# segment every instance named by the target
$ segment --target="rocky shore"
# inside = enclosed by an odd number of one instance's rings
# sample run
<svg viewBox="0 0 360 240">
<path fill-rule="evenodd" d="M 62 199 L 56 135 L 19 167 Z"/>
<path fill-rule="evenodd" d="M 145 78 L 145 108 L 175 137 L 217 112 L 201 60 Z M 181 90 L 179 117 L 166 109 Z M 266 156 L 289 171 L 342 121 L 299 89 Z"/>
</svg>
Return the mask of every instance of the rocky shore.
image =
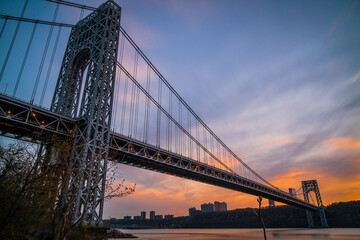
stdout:
<svg viewBox="0 0 360 240">
<path fill-rule="evenodd" d="M 71 233 L 70 234 L 69 239 L 94 240 L 110 239 L 123 238 L 137 238 L 137 237 L 131 234 L 121 232 L 120 230 L 104 227 L 83 227 L 77 229 Z"/>
</svg>

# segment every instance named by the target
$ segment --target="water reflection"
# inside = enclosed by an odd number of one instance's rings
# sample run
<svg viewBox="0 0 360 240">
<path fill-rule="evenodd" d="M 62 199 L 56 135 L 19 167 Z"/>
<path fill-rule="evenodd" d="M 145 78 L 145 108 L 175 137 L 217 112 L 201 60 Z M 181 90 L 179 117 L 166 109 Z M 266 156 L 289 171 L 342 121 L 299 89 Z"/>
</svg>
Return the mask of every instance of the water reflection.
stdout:
<svg viewBox="0 0 360 240">
<path fill-rule="evenodd" d="M 254 240 L 259 239 L 264 239 L 262 229 L 157 229 L 135 230 L 122 229 L 123 232 L 132 234 L 138 237 L 142 240 L 160 240 L 164 239 L 187 240 L 236 240 L 250 239 Z M 360 228 L 354 229 L 267 229 L 267 238 L 280 240 L 291 239 L 297 240 L 308 239 L 316 239 L 320 240 L 333 239 L 360 239 Z"/>
</svg>

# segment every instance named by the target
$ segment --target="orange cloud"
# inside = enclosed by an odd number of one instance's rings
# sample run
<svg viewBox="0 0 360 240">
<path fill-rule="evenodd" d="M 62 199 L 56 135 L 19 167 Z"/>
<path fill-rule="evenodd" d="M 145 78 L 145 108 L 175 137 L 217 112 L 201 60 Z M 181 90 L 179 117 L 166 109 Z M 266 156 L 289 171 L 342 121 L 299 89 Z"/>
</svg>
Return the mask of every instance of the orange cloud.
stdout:
<svg viewBox="0 0 360 240">
<path fill-rule="evenodd" d="M 282 145 L 286 145 L 294 142 L 294 140 L 292 138 L 283 136 L 276 136 L 274 137 L 265 137 L 260 140 L 261 142 L 261 146 L 271 148 L 277 147 Z"/>
<path fill-rule="evenodd" d="M 227 202 L 229 210 L 240 208 L 253 207 L 257 207 L 256 197 L 251 195 L 193 181 L 142 169 L 136 168 L 136 177 L 132 174 L 124 176 L 129 182 L 137 182 L 136 192 L 132 195 L 122 198 L 114 199 L 106 203 L 104 216 L 121 217 L 125 215 L 139 215 L 141 211 L 148 211 L 155 210 L 157 214 L 173 214 L 176 216 L 187 216 L 189 207 L 195 207 L 200 210 L 200 204 L 218 201 L 223 201 Z M 354 200 L 360 199 L 360 175 L 336 176 L 325 170 L 312 170 L 299 168 L 297 169 L 290 169 L 284 174 L 268 179 L 271 183 L 285 191 L 289 188 L 299 189 L 301 186 L 301 181 L 306 180 L 317 179 L 319 186 L 324 206 L 334 202 Z M 355 146 L 353 141 L 345 140 L 328 140 L 326 147 L 337 149 L 349 148 L 349 146 Z M 132 172 L 130 167 L 121 165 L 123 174 Z M 264 206 L 267 206 L 267 200 L 264 200 Z M 360 163 L 360 159 L 357 159 L 355 164 Z M 298 197 L 303 198 L 302 194 Z M 280 203 L 275 204 L 280 205 Z"/>
<path fill-rule="evenodd" d="M 200 204 L 218 201 L 223 201 L 227 202 L 229 211 L 230 210 L 238 208 L 255 207 L 257 206 L 256 197 L 246 194 L 202 183 L 158 173 L 151 173 L 161 178 L 159 179 L 159 183 L 150 187 L 142 184 L 137 184 L 136 190 L 134 194 L 121 198 L 115 198 L 105 204 L 105 217 L 122 217 L 126 215 L 139 215 L 141 211 L 149 211 L 154 210 L 158 214 L 173 214 L 176 216 L 187 216 L 189 207 L 195 207 L 200 210 Z M 140 173 L 147 170 L 141 170 Z"/>
<path fill-rule="evenodd" d="M 305 180 L 309 180 L 316 179 L 319 185 L 320 191 L 324 205 L 330 204 L 334 202 L 347 201 L 353 200 L 360 199 L 360 176 L 354 176 L 346 178 L 342 177 L 337 177 L 326 172 L 305 170 L 303 171 L 296 170 L 285 174 L 275 177 L 269 180 L 276 186 L 281 186 L 282 190 L 287 190 L 287 188 L 294 188 L 298 189 L 301 185 L 301 181 Z M 302 198 L 302 195 L 298 197 Z"/>
<path fill-rule="evenodd" d="M 325 141 L 323 143 L 325 146 L 327 151 L 347 150 L 351 150 L 352 149 L 357 150 L 355 149 L 360 149 L 360 138 L 333 138 Z"/>
</svg>

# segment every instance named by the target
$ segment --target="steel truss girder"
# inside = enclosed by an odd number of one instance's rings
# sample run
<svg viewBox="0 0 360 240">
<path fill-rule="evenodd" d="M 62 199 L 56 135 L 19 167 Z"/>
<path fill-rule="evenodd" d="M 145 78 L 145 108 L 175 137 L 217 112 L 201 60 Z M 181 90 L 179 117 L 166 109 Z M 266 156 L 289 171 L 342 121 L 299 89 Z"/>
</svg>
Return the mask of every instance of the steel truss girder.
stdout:
<svg viewBox="0 0 360 240">
<path fill-rule="evenodd" d="M 284 194 L 281 190 L 277 190 L 234 174 L 218 169 L 195 160 L 186 158 L 148 144 L 143 143 L 122 135 L 111 133 L 110 149 L 112 158 L 110 160 L 124 164 L 130 165 L 180 177 L 194 180 L 230 189 L 255 195 L 261 195 L 264 197 L 312 211 L 318 211 L 319 207 L 313 205 L 291 196 Z M 39 107 L 34 106 L 19 100 L 0 94 L 0 107 L 2 109 L 0 116 L 0 129 L 3 134 L 5 130 L 9 133 L 22 137 L 27 137 L 36 140 L 43 139 L 46 135 L 56 134 L 59 136 L 64 136 L 75 137 L 68 132 L 75 127 L 76 123 L 75 119 L 68 118 Z M 60 122 L 59 126 L 63 126 L 63 122 L 67 127 L 60 127 L 56 130 L 49 127 L 44 128 L 40 125 L 27 122 L 25 114 L 10 118 L 4 113 L 10 109 L 15 113 L 22 111 L 22 109 L 31 109 L 43 119 L 45 116 L 49 119 L 56 119 Z"/>
<path fill-rule="evenodd" d="M 144 143 L 119 134 L 112 133 L 110 144 L 111 160 L 117 162 L 147 169 L 180 177 L 198 181 L 251 194 L 257 196 L 261 196 L 294 206 L 304 208 L 310 211 L 318 211 L 318 207 L 291 196 L 281 191 L 256 182 L 233 173 L 225 171 L 189 158 L 166 151 L 155 146 Z"/>
<path fill-rule="evenodd" d="M 318 185 L 317 180 L 308 180 L 306 181 L 302 181 L 302 188 L 305 202 L 310 203 L 309 198 L 309 194 L 312 190 L 315 194 L 318 207 L 318 211 L 314 212 L 306 210 L 308 225 L 308 227 L 315 227 L 315 225 L 313 219 L 314 214 L 320 215 L 321 227 L 329 227 L 327 221 L 324 208 L 321 197 Z"/>
<path fill-rule="evenodd" d="M 49 110 L 33 105 L 3 94 L 0 94 L 0 126 L 1 134 L 4 135 L 10 134 L 16 138 L 25 138 L 23 137 L 38 139 L 45 134 L 47 136 L 54 134 L 65 137 L 68 137 L 74 134 L 75 123 L 74 119 L 51 112 Z"/>
</svg>

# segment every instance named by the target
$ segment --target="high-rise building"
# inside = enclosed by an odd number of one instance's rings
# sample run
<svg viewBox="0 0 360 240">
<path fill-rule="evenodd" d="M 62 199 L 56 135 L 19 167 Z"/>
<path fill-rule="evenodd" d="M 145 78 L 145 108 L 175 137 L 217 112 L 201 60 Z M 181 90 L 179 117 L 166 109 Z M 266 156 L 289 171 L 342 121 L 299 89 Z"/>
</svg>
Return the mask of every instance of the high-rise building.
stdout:
<svg viewBox="0 0 360 240">
<path fill-rule="evenodd" d="M 217 212 L 226 212 L 227 210 L 227 203 L 225 202 L 219 202 L 215 201 L 214 204 L 214 211 Z"/>
<path fill-rule="evenodd" d="M 195 207 L 191 207 L 193 208 L 189 208 L 189 215 L 190 217 L 195 216 L 201 213 L 201 211 L 196 209 Z"/>
<path fill-rule="evenodd" d="M 295 188 L 289 188 L 289 192 L 290 196 L 297 197 L 296 190 Z"/>
<path fill-rule="evenodd" d="M 155 218 L 155 211 L 150 211 L 150 220 L 154 220 Z"/>
<path fill-rule="evenodd" d="M 155 220 L 162 220 L 163 219 L 163 215 L 155 215 Z"/>
<path fill-rule="evenodd" d="M 205 203 L 201 205 L 201 212 L 214 212 L 214 204 L 210 203 L 207 204 Z"/>
<path fill-rule="evenodd" d="M 144 220 L 146 219 L 146 213 L 147 212 L 143 211 L 141 213 L 141 219 Z"/>
<path fill-rule="evenodd" d="M 137 221 L 143 220 L 142 219 L 142 217 L 140 216 L 134 216 L 134 220 Z"/>
<path fill-rule="evenodd" d="M 275 201 L 270 199 L 269 200 L 269 208 L 274 207 L 275 207 Z"/>
<path fill-rule="evenodd" d="M 165 215 L 164 218 L 165 220 L 169 220 L 174 218 L 174 215 L 172 215 L 168 214 L 170 215 Z"/>
<path fill-rule="evenodd" d="M 131 220 L 131 216 L 124 216 L 124 220 L 126 221 L 130 221 Z"/>
</svg>

